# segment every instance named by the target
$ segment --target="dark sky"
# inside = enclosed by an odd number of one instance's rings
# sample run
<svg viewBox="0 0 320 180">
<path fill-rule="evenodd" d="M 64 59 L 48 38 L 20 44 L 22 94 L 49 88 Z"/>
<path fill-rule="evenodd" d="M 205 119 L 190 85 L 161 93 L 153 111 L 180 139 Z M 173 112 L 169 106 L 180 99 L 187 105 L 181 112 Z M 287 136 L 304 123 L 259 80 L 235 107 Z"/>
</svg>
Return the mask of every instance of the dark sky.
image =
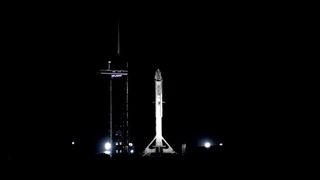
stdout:
<svg viewBox="0 0 320 180">
<path fill-rule="evenodd" d="M 262 73 L 270 64 L 267 51 L 273 48 L 259 42 L 271 38 L 272 30 L 262 17 L 255 17 L 254 12 L 248 13 L 239 10 L 214 7 L 196 11 L 192 9 L 150 9 L 143 12 L 111 12 L 110 8 L 105 10 L 85 9 L 77 9 L 41 10 L 23 13 L 12 13 L 7 15 L 5 30 L 5 64 L 1 67 L 5 76 L 3 90 L 7 128 L 6 134 L 9 154 L 15 154 L 23 151 L 27 153 L 50 152 L 62 152 L 68 148 L 72 139 L 78 140 L 85 151 L 94 152 L 106 134 L 107 117 L 106 98 L 107 94 L 97 73 L 99 69 L 104 67 L 108 57 L 114 56 L 116 52 L 116 23 L 120 18 L 121 26 L 121 56 L 129 61 L 130 71 L 130 117 L 133 141 L 139 150 L 143 150 L 154 135 L 154 83 L 153 79 L 155 70 L 160 67 L 164 80 L 164 133 L 166 140 L 179 150 L 182 142 L 194 143 L 206 137 L 225 141 L 229 131 L 245 119 L 252 119 L 259 110 L 256 105 L 267 88 L 258 83 L 265 80 Z M 255 60 L 259 55 L 260 61 Z"/>
</svg>

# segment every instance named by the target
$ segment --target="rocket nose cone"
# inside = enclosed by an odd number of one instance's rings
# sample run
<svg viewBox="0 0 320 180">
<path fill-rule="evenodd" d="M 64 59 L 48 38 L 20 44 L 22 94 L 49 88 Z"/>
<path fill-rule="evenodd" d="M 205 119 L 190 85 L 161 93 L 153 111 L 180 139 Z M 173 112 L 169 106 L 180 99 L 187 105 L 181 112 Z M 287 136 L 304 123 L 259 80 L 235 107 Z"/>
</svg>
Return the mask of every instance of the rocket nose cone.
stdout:
<svg viewBox="0 0 320 180">
<path fill-rule="evenodd" d="M 162 78 L 161 73 L 159 69 L 158 68 L 155 74 L 155 80 L 162 80 Z"/>
</svg>

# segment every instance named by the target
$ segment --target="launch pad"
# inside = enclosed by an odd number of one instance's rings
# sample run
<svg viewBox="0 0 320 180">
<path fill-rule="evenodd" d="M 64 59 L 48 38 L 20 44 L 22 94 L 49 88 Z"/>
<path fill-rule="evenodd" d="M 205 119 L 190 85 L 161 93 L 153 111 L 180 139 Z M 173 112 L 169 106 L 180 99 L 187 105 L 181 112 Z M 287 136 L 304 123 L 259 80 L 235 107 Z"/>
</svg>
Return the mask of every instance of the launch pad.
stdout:
<svg viewBox="0 0 320 180">
<path fill-rule="evenodd" d="M 163 137 L 155 137 L 151 142 L 146 148 L 143 153 L 143 156 L 148 156 L 154 154 L 176 154 L 176 153 L 172 148 L 166 141 Z"/>
</svg>

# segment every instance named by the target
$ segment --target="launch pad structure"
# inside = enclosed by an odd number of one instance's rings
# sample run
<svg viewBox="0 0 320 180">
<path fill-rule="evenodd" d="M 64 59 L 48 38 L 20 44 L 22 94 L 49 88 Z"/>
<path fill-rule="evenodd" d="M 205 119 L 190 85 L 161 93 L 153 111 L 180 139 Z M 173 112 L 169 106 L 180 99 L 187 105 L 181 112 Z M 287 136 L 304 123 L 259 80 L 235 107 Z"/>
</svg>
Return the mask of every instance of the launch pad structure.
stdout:
<svg viewBox="0 0 320 180">
<path fill-rule="evenodd" d="M 109 79 L 109 128 L 108 126 L 109 132 L 108 138 L 111 146 L 110 151 L 110 155 L 112 156 L 115 154 L 119 155 L 122 154 L 129 154 L 132 144 L 129 140 L 129 130 L 128 99 L 128 80 L 129 82 L 128 73 L 128 61 L 126 61 L 120 57 L 120 27 L 118 21 L 117 28 L 117 54 L 108 61 L 108 65 L 107 69 L 101 69 L 99 74 L 106 75 Z M 114 88 L 118 91 L 113 91 Z"/>
<path fill-rule="evenodd" d="M 129 154 L 133 152 L 133 146 L 129 139 L 129 127 L 128 104 L 128 80 L 129 82 L 128 73 L 128 61 L 126 61 L 120 57 L 120 28 L 118 22 L 117 27 L 118 31 L 117 40 L 117 54 L 112 59 L 108 61 L 108 65 L 107 69 L 101 69 L 99 73 L 102 75 L 106 75 L 109 79 L 109 119 L 108 136 L 109 142 L 106 153 L 111 156 L 125 154 Z M 163 102 L 162 98 L 163 94 L 162 87 L 163 89 L 163 81 L 160 70 L 158 68 L 155 74 L 155 113 L 156 121 L 155 126 L 156 134 L 154 138 L 148 145 L 143 152 L 142 156 L 147 156 L 167 154 L 176 154 L 176 153 L 166 140 L 163 138 L 162 131 Z"/>
</svg>

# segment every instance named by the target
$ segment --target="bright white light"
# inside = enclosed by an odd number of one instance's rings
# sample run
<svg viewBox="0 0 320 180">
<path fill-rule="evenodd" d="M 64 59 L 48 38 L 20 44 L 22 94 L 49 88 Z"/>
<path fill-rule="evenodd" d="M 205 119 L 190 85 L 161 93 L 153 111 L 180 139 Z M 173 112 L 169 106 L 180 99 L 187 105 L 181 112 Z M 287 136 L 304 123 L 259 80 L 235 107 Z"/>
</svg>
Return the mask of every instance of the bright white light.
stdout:
<svg viewBox="0 0 320 180">
<path fill-rule="evenodd" d="M 205 148 L 210 148 L 211 147 L 211 143 L 207 142 L 204 144 Z"/>
<path fill-rule="evenodd" d="M 130 153 L 134 153 L 134 149 L 133 151 L 131 148 Z"/>
<path fill-rule="evenodd" d="M 105 148 L 106 150 L 110 150 L 111 148 L 111 144 L 112 143 L 109 142 L 105 143 Z"/>
<path fill-rule="evenodd" d="M 219 146 L 223 146 L 223 143 L 220 143 Z"/>
<path fill-rule="evenodd" d="M 105 151 L 104 152 L 104 153 L 110 155 L 111 153 L 111 151 L 107 150 Z"/>
<path fill-rule="evenodd" d="M 129 146 L 132 147 L 134 145 L 131 143 L 129 143 Z"/>
<path fill-rule="evenodd" d="M 122 75 L 120 74 L 112 74 L 111 77 L 122 77 Z"/>
<path fill-rule="evenodd" d="M 74 143 L 76 142 L 72 141 L 72 145 L 76 144 Z"/>
</svg>

